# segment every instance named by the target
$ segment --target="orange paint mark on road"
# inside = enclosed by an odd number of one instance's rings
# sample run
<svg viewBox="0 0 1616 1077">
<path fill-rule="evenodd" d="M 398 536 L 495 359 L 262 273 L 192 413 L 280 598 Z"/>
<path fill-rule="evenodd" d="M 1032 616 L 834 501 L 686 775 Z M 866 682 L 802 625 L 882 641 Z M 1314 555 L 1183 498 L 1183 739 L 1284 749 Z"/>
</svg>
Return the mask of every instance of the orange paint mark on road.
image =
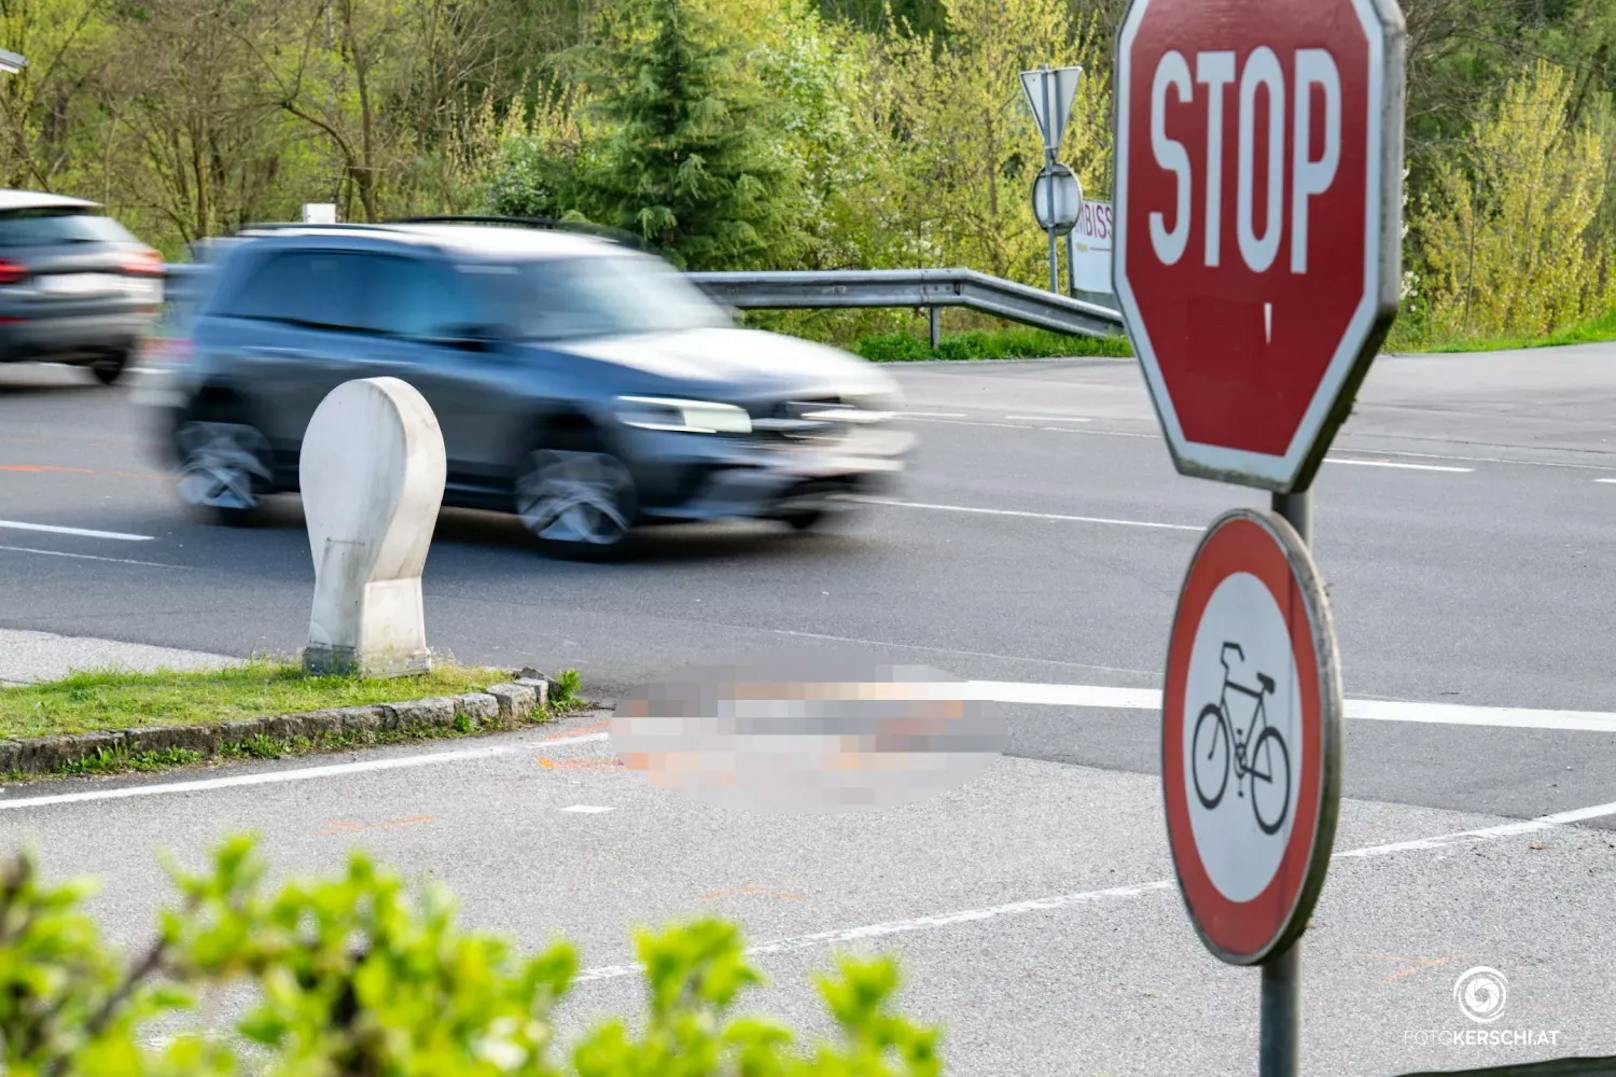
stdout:
<svg viewBox="0 0 1616 1077">
<path fill-rule="evenodd" d="M 349 832 L 373 829 L 387 829 L 435 821 L 436 817 L 428 815 L 423 815 L 370 823 L 347 820 L 327 820 L 328 828 L 316 832 L 316 836 L 326 836 Z"/>
<path fill-rule="evenodd" d="M 572 728 L 541 738 L 545 742 L 564 739 L 608 730 L 610 722 L 604 721 L 596 724 L 580 728 Z"/>
<path fill-rule="evenodd" d="M 549 757 L 542 756 L 537 759 L 538 765 L 547 769 L 603 769 L 620 767 L 624 764 L 619 759 L 598 759 L 556 760 Z"/>
<path fill-rule="evenodd" d="M 87 468 L 49 465 L 10 464 L 0 466 L 0 472 L 6 472 L 32 474 L 95 474 L 95 470 Z"/>
<path fill-rule="evenodd" d="M 1383 983 L 1393 983 L 1417 974 L 1422 971 L 1445 966 L 1460 960 L 1465 955 L 1452 955 L 1436 958 L 1428 958 L 1376 954 L 1370 956 L 1380 960 L 1396 962 L 1408 966 L 1391 973 L 1382 980 Z"/>
<path fill-rule="evenodd" d="M 114 478 L 169 482 L 176 477 L 171 475 L 116 470 L 112 471 L 104 471 L 92 468 L 60 465 L 36 464 L 0 464 L 0 473 L 43 475 L 59 474 L 74 475 L 99 476 Z"/>
</svg>

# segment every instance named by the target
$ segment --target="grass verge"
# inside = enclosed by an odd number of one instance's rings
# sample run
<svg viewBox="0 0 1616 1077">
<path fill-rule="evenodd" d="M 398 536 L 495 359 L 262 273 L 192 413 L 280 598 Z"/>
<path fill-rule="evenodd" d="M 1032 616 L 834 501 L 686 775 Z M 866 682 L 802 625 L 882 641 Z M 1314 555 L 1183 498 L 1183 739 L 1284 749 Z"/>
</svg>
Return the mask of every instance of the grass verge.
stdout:
<svg viewBox="0 0 1616 1077">
<path fill-rule="evenodd" d="M 1480 339 L 1455 339 L 1409 347 L 1408 351 L 1414 353 L 1449 353 L 1524 350 L 1557 346 L 1616 341 L 1616 310 L 1611 310 L 1597 317 L 1562 328 L 1547 336 L 1535 338 L 1511 337 Z"/>
<path fill-rule="evenodd" d="M 154 724 L 205 723 L 346 706 L 392 703 L 474 691 L 510 679 L 504 671 L 441 664 L 430 675 L 383 680 L 354 677 L 304 677 L 295 665 L 258 661 L 233 671 L 137 674 L 117 672 L 78 673 L 58 681 L 0 693 L 0 715 L 10 736 L 122 729 Z M 103 748 L 55 766 L 47 774 L 66 776 L 154 771 L 209 761 L 264 759 L 467 736 L 516 726 L 476 726 L 464 715 L 457 715 L 453 725 L 399 729 L 333 730 L 312 735 L 279 736 L 263 732 L 219 744 L 214 754 L 180 746 L 133 753 L 124 747 Z M 537 724 L 590 705 L 579 696 L 580 679 L 576 670 L 565 670 L 550 682 L 549 701 L 521 724 Z M 102 724 L 90 725 L 79 711 L 75 721 L 59 722 L 27 734 L 16 723 L 18 712 L 28 710 L 10 696 L 30 691 L 37 711 L 28 713 L 31 727 L 47 703 L 52 707 L 89 705 Z M 149 712 L 142 705 L 170 701 L 176 689 L 195 688 L 188 711 Z M 2 776 L 8 782 L 37 780 L 47 773 L 18 771 Z M 238 687 L 244 691 L 241 697 L 224 698 L 222 694 Z M 243 700 L 253 699 L 256 711 Z"/>
<path fill-rule="evenodd" d="M 255 660 L 239 667 L 211 671 L 134 673 L 111 670 L 77 672 L 59 680 L 0 690 L 0 738 L 18 738 L 130 728 L 148 724 L 187 725 L 460 694 L 480 690 L 510 678 L 507 672 L 438 662 L 427 675 L 388 679 L 351 676 L 306 676 L 297 664 Z"/>
<path fill-rule="evenodd" d="M 1049 358 L 1100 356 L 1124 358 L 1131 356 L 1128 340 L 1121 336 L 1100 338 L 1070 335 L 1029 328 L 1010 328 L 999 330 L 974 330 L 945 335 L 934 350 L 927 338 L 903 330 L 861 337 L 853 343 L 852 350 L 866 359 L 877 362 Z"/>
</svg>

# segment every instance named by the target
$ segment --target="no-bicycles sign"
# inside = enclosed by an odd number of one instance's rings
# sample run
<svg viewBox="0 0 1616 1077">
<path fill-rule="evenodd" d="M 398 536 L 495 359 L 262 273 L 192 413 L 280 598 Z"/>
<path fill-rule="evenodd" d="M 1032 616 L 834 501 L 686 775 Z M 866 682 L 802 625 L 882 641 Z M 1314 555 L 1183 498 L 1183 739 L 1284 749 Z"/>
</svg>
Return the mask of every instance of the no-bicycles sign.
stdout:
<svg viewBox="0 0 1616 1077">
<path fill-rule="evenodd" d="M 1304 543 L 1288 523 L 1273 514 L 1243 509 L 1227 512 L 1210 527 L 1194 555 L 1179 600 L 1170 638 L 1163 706 L 1162 773 L 1170 846 L 1183 896 L 1196 929 L 1213 954 L 1232 964 L 1253 964 L 1285 949 L 1302 933 L 1324 880 L 1333 841 L 1339 792 L 1341 693 L 1334 635 L 1322 584 Z"/>
</svg>

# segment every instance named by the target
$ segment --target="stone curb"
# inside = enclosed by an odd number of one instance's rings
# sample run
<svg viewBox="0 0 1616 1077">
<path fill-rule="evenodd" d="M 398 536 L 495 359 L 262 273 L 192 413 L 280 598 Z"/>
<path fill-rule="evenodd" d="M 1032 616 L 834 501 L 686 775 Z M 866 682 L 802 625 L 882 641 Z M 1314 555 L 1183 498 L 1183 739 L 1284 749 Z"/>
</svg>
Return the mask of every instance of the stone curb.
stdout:
<svg viewBox="0 0 1616 1077">
<path fill-rule="evenodd" d="M 49 774 L 72 763 L 105 752 L 127 756 L 168 749 L 194 750 L 206 757 L 215 755 L 224 747 L 249 741 L 260 735 L 278 739 L 347 736 L 387 732 L 414 732 L 455 728 L 463 719 L 466 731 L 490 731 L 513 728 L 530 720 L 548 701 L 549 682 L 527 670 L 515 680 L 490 686 L 486 691 L 407 701 L 194 725 L 159 725 L 75 734 L 59 734 L 21 740 L 0 740 L 0 774 L 15 772 Z"/>
</svg>

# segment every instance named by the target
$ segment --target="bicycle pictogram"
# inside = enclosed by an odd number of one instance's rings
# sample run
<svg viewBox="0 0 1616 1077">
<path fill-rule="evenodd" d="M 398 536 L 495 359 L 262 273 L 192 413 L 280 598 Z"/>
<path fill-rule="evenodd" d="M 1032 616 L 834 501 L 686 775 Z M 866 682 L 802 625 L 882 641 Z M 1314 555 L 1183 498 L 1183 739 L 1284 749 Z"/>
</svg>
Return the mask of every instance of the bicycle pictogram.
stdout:
<svg viewBox="0 0 1616 1077">
<path fill-rule="evenodd" d="M 1237 642 L 1224 642 L 1220 656 L 1225 676 L 1218 702 L 1205 705 L 1198 718 L 1192 743 L 1192 772 L 1197 795 L 1205 808 L 1215 810 L 1224 798 L 1232 769 L 1238 798 L 1247 796 L 1243 786 L 1249 777 L 1252 808 L 1258 824 L 1265 834 L 1276 834 L 1288 815 L 1291 778 L 1289 751 L 1281 731 L 1267 723 L 1266 700 L 1277 688 L 1271 676 L 1256 672 L 1258 687 L 1254 689 L 1231 679 L 1230 652 L 1244 664 L 1244 651 Z M 1251 717 L 1243 732 L 1236 723 L 1229 702 L 1231 690 L 1254 701 Z"/>
</svg>

